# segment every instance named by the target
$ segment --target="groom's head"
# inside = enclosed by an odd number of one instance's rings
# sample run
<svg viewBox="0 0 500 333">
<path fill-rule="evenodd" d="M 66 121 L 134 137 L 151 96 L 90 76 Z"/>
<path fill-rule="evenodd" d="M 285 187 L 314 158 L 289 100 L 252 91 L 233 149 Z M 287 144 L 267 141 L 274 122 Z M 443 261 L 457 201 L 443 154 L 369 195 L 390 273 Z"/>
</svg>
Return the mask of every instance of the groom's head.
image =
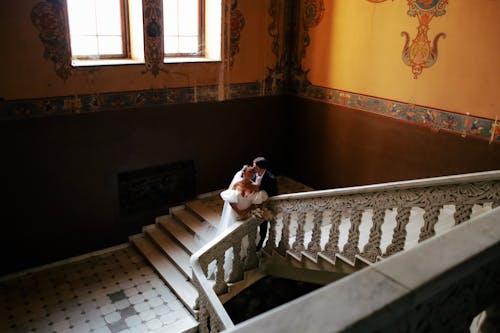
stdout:
<svg viewBox="0 0 500 333">
<path fill-rule="evenodd" d="M 260 175 L 261 175 L 265 172 L 268 167 L 269 163 L 266 159 L 265 157 L 258 157 L 253 160 L 253 166 L 255 171 Z"/>
</svg>

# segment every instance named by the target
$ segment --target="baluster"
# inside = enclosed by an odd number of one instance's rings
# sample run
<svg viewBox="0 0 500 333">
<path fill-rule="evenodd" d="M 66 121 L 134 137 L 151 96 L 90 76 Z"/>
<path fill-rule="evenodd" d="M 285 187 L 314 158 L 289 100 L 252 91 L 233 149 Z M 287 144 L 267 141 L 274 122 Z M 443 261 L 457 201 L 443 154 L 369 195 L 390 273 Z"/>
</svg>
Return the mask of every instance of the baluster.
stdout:
<svg viewBox="0 0 500 333">
<path fill-rule="evenodd" d="M 218 318 L 218 317 L 213 309 L 214 308 L 210 308 L 209 314 L 210 324 L 210 333 L 217 333 L 222 331 L 222 324 Z"/>
<path fill-rule="evenodd" d="M 292 245 L 293 252 L 299 254 L 305 249 L 304 244 L 305 229 L 304 228 L 306 221 L 306 212 L 304 211 L 300 211 L 297 217 L 297 224 L 296 237 L 294 242 Z"/>
<path fill-rule="evenodd" d="M 382 236 L 382 232 L 381 228 L 384 221 L 386 211 L 383 209 L 375 209 L 372 219 L 372 227 L 370 230 L 369 239 L 366 245 L 365 245 L 361 254 L 362 256 L 372 262 L 375 262 L 377 257 L 382 255 L 380 247 L 381 240 Z"/>
<path fill-rule="evenodd" d="M 432 206 L 428 205 L 425 209 L 424 218 L 424 224 L 421 229 L 419 239 L 419 243 L 435 235 L 435 225 L 438 221 L 439 216 L 440 214 L 441 206 Z"/>
<path fill-rule="evenodd" d="M 339 234 L 339 228 L 341 221 L 341 215 L 342 215 L 341 211 L 336 210 L 332 212 L 331 218 L 331 228 L 329 232 L 329 238 L 324 250 L 323 253 L 329 257 L 330 259 L 335 260 L 335 255 L 340 251 L 338 245 L 340 232 Z"/>
<path fill-rule="evenodd" d="M 411 207 L 398 207 L 398 213 L 396 217 L 397 224 L 396 225 L 393 232 L 392 242 L 387 248 L 384 257 L 388 257 L 393 254 L 398 252 L 403 251 L 407 233 L 406 228 L 407 224 L 409 223 L 411 211 Z"/>
<path fill-rule="evenodd" d="M 269 232 L 268 239 L 264 248 L 269 253 L 271 253 L 273 249 L 276 245 L 276 230 L 277 224 L 276 219 L 273 215 L 273 217 L 269 219 Z"/>
<path fill-rule="evenodd" d="M 461 204 L 455 206 L 455 214 L 454 212 L 455 225 L 461 224 L 463 222 L 469 220 L 472 212 L 472 209 L 473 205 L 471 204 Z"/>
<path fill-rule="evenodd" d="M 354 261 L 355 255 L 359 253 L 358 243 L 359 241 L 360 232 L 359 228 L 361 223 L 362 215 L 362 210 L 354 210 L 351 214 L 350 220 L 351 224 L 349 231 L 348 240 L 343 249 L 343 251 L 341 254 L 349 260 Z"/>
<path fill-rule="evenodd" d="M 289 213 L 284 213 L 282 219 L 282 230 L 281 239 L 278 245 L 278 251 L 281 255 L 285 255 L 287 250 L 289 249 L 290 227 L 291 214 Z"/>
<path fill-rule="evenodd" d="M 321 249 L 320 245 L 321 239 L 321 227 L 323 216 L 323 211 L 318 210 L 314 212 L 313 223 L 313 229 L 310 243 L 309 244 L 307 250 L 308 253 L 314 256 L 317 256 L 317 254 Z"/>
<path fill-rule="evenodd" d="M 252 269 L 259 266 L 258 265 L 259 261 L 256 252 L 256 244 L 255 244 L 257 229 L 255 228 L 251 228 L 250 232 L 248 234 L 248 246 L 245 267 L 246 270 Z"/>
<path fill-rule="evenodd" d="M 202 301 L 200 307 L 200 309 L 197 315 L 197 321 L 199 322 L 199 326 L 198 331 L 201 333 L 209 333 L 208 320 L 209 322 L 209 315 L 206 304 L 206 301 Z"/>
<path fill-rule="evenodd" d="M 214 290 L 217 295 L 227 292 L 227 285 L 224 279 L 225 278 L 224 267 L 225 257 L 225 253 L 224 251 L 217 257 L 216 266 L 217 264 L 216 277 L 216 282 L 213 287 Z"/>
<path fill-rule="evenodd" d="M 232 283 L 243 280 L 243 267 L 240 254 L 241 250 L 241 240 L 240 242 L 236 242 L 236 243 L 233 248 L 233 256 L 230 275 L 228 281 Z"/>
</svg>

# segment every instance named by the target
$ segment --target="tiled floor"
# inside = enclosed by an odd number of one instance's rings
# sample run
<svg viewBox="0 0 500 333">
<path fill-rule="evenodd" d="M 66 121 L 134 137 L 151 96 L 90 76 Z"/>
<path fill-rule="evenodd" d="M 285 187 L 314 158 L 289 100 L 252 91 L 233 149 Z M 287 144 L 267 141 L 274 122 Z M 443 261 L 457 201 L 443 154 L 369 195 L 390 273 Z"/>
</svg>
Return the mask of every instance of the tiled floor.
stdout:
<svg viewBox="0 0 500 333">
<path fill-rule="evenodd" d="M 78 261 L 67 263 L 6 279 L 0 278 L 0 333 L 26 333 L 30 332 L 43 333 L 92 333 L 177 332 L 183 321 L 193 321 L 193 317 L 164 283 L 143 256 L 132 246 L 123 246 L 114 250 Z M 279 177 L 279 194 L 312 190 L 310 188 L 285 177 Z M 222 209 L 223 202 L 218 194 L 213 194 L 201 200 L 219 213 Z"/>
<path fill-rule="evenodd" d="M 191 315 L 184 307 L 135 248 L 131 246 L 127 246 L 80 261 L 61 265 L 6 280 L 0 281 L 0 332 L 16 333 L 39 332 L 45 333 L 58 332 L 84 333 L 91 332 L 99 333 L 134 332 L 175 332 L 174 326 L 180 321 L 188 320 Z"/>
</svg>

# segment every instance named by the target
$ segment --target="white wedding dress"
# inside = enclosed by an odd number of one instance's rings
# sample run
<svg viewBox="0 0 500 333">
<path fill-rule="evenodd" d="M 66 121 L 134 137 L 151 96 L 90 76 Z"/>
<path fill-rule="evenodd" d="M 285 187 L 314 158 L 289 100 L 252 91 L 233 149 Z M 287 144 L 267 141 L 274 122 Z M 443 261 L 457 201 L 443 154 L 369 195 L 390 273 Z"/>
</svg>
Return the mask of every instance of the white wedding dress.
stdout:
<svg viewBox="0 0 500 333">
<path fill-rule="evenodd" d="M 231 203 L 235 204 L 238 209 L 243 210 L 248 208 L 254 204 L 262 204 L 268 197 L 267 192 L 263 190 L 251 193 L 245 197 L 240 191 L 232 189 L 233 185 L 242 179 L 241 172 L 240 170 L 234 177 L 228 189 L 220 193 L 221 198 L 225 201 L 219 225 L 215 236 L 218 236 L 237 221 L 237 215 L 234 209 L 231 207 Z M 229 249 L 226 253 L 225 258 L 224 267 L 226 278 L 231 271 L 233 255 L 233 250 Z M 246 256 L 248 245 L 248 240 L 244 238 L 241 245 L 240 257 L 242 258 Z M 214 273 L 215 265 L 213 262 L 208 269 L 208 274 L 209 278 Z"/>
</svg>

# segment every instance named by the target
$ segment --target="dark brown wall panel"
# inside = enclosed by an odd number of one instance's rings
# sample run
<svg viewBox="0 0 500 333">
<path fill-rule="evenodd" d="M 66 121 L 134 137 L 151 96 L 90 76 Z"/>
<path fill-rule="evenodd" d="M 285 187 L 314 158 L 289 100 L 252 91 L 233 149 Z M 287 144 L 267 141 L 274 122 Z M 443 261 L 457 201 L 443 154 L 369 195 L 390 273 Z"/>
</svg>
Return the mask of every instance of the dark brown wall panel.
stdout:
<svg viewBox="0 0 500 333">
<path fill-rule="evenodd" d="M 117 177 L 118 173 L 187 160 L 193 160 L 196 172 L 196 186 L 197 194 L 224 188 L 239 168 L 257 155 L 267 155 L 279 167 L 287 157 L 281 141 L 285 128 L 277 125 L 285 119 L 282 96 L 229 101 L 218 103 L 202 103 L 155 108 L 9 121 L 0 121 L 0 141 L 3 202 L 0 217 L 1 224 L 0 253 L 3 265 L 0 274 L 62 259 L 125 242 L 128 236 L 140 232 L 142 225 L 151 223 L 158 212 L 125 218 L 120 218 Z"/>
<path fill-rule="evenodd" d="M 486 141 L 469 137 L 463 138 L 458 135 L 442 131 L 436 132 L 424 127 L 365 112 L 308 100 L 296 97 L 290 97 L 289 102 L 291 132 L 290 142 L 292 155 L 288 165 L 290 175 L 313 187 L 321 189 L 361 185 L 482 171 L 500 169 L 500 144 L 490 144 Z"/>
</svg>

